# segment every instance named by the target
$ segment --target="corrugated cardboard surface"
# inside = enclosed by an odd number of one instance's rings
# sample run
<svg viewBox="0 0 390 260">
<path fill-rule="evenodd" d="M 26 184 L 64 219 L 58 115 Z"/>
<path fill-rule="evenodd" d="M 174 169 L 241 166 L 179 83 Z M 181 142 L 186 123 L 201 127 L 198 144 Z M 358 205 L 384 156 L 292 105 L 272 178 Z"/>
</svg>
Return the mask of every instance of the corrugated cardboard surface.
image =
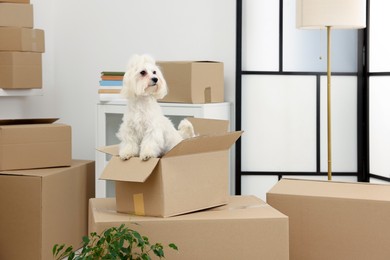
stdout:
<svg viewBox="0 0 390 260">
<path fill-rule="evenodd" d="M 282 179 L 267 194 L 267 202 L 272 206 L 288 216 L 290 224 L 290 260 L 329 260 L 342 260 L 349 259 L 360 260 L 373 259 L 380 260 L 390 259 L 390 249 L 389 245 L 390 237 L 390 186 L 361 183 L 349 183 L 318 181 L 296 180 Z"/>
<path fill-rule="evenodd" d="M 0 51 L 19 51 L 36 52 L 43 53 L 45 50 L 44 31 L 39 29 L 35 29 L 12 27 L 0 27 Z"/>
<path fill-rule="evenodd" d="M 161 102 L 173 102 L 196 103 L 205 103 L 224 102 L 224 72 L 223 63 L 219 62 L 207 61 L 161 61 L 156 63 L 161 69 L 168 86 L 168 95 L 161 100 Z"/>
<path fill-rule="evenodd" d="M 33 19 L 33 6 L 29 4 L 7 3 L 1 3 L 0 8 L 0 26 L 9 27 L 18 27 L 33 28 L 34 24 Z"/>
<path fill-rule="evenodd" d="M 195 134 L 198 135 L 212 135 L 217 134 L 224 133 L 228 132 L 229 128 L 229 121 L 225 120 L 208 120 L 206 121 L 201 118 L 190 117 L 192 118 L 187 118 L 192 124 L 196 132 Z"/>
<path fill-rule="evenodd" d="M 100 177 L 101 179 L 117 181 L 116 190 L 117 208 L 118 212 L 125 212 L 143 215 L 168 217 L 225 204 L 228 198 L 229 184 L 229 149 L 241 135 L 241 131 L 231 132 L 226 132 L 226 125 L 221 120 L 197 119 L 194 127 L 197 132 L 197 126 L 209 123 L 215 127 L 216 134 L 204 135 L 184 140 L 176 146 L 161 158 L 154 158 L 144 161 L 136 157 L 123 162 L 118 156 L 118 147 L 109 146 L 98 150 L 113 155 Z M 213 132 L 209 129 L 203 128 L 202 131 Z"/>
<path fill-rule="evenodd" d="M 95 169 L 93 161 L 74 160 L 70 167 L 16 171 L 0 172 L 0 206 L 1 210 L 0 219 L 0 259 L 25 260 L 52 259 L 51 250 L 55 243 L 66 243 L 78 248 L 81 242 L 82 236 L 87 235 L 88 223 L 88 200 L 94 197 L 95 185 Z"/>
<path fill-rule="evenodd" d="M 0 0 L 0 3 L 4 2 L 17 3 L 23 3 L 25 4 L 28 3 L 26 4 L 30 3 L 30 0 Z"/>
<path fill-rule="evenodd" d="M 32 89 L 42 88 L 42 53 L 26 52 L 0 52 L 0 88 L 9 89 L 27 89 L 34 88 Z"/>
<path fill-rule="evenodd" d="M 146 181 L 142 183 L 136 182 L 116 182 L 117 211 L 123 212 L 139 214 L 136 209 L 141 203 L 144 210 L 144 214 L 150 216 L 158 216 L 167 217 L 199 210 L 216 206 L 227 204 L 229 187 L 228 182 L 228 159 L 229 155 L 228 151 L 221 151 L 219 152 L 205 153 L 195 154 L 173 158 L 162 159 L 158 165 Z M 142 194 L 144 200 L 138 201 L 133 198 L 138 194 Z M 132 174 L 133 170 L 127 173 Z"/>
<path fill-rule="evenodd" d="M 227 205 L 203 211 L 167 218 L 145 217 L 116 213 L 115 199 L 90 199 L 89 232 L 99 233 L 106 229 L 123 223 L 144 235 L 148 236 L 151 243 L 161 242 L 165 247 L 166 259 L 204 260 L 213 259 L 235 260 L 240 259 L 249 259 L 280 260 L 289 259 L 288 252 L 288 218 L 259 199 L 252 196 L 231 196 Z M 174 243 L 180 248 L 178 252 L 167 248 L 168 243 Z"/>
<path fill-rule="evenodd" d="M 0 125 L 0 170 L 26 169 L 37 168 L 55 167 L 60 166 L 69 166 L 72 158 L 71 153 L 71 127 L 63 124 L 37 124 L 15 125 Z"/>
</svg>

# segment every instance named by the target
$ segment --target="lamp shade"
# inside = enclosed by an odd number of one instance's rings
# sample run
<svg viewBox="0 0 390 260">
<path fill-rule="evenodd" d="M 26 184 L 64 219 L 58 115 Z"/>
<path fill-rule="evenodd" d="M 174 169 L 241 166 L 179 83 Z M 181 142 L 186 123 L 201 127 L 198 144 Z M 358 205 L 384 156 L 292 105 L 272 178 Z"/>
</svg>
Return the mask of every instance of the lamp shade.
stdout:
<svg viewBox="0 0 390 260">
<path fill-rule="evenodd" d="M 297 0 L 296 17 L 296 22 L 297 28 L 306 29 L 312 29 L 323 28 L 327 26 L 340 29 L 357 29 L 366 27 L 366 0 Z"/>
</svg>

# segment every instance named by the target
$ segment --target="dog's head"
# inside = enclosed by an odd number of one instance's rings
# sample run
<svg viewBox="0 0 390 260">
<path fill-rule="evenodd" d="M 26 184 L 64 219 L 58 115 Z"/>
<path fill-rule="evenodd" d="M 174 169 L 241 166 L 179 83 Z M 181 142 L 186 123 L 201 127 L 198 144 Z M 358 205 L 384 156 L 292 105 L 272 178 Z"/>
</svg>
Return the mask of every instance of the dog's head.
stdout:
<svg viewBox="0 0 390 260">
<path fill-rule="evenodd" d="M 165 80 L 160 70 L 156 64 L 154 59 L 148 55 L 135 55 L 130 59 L 127 71 L 125 73 L 123 81 L 123 87 L 121 91 L 122 95 L 127 98 L 143 96 L 152 96 L 157 99 L 162 99 L 167 93 L 167 85 Z"/>
</svg>

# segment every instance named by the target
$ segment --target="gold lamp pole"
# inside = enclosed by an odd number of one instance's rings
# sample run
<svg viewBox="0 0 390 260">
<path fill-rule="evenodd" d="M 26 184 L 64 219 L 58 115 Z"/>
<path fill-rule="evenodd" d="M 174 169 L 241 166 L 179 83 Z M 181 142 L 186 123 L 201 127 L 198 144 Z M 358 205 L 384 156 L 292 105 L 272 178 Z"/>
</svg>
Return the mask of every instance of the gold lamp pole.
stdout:
<svg viewBox="0 0 390 260">
<path fill-rule="evenodd" d="M 358 29 L 366 27 L 366 0 L 296 0 L 296 18 L 297 28 L 304 29 L 316 29 L 327 28 L 327 125 L 328 173 L 328 180 L 332 180 L 332 144 L 331 133 L 332 135 L 331 122 L 331 28 L 350 29 Z"/>
</svg>

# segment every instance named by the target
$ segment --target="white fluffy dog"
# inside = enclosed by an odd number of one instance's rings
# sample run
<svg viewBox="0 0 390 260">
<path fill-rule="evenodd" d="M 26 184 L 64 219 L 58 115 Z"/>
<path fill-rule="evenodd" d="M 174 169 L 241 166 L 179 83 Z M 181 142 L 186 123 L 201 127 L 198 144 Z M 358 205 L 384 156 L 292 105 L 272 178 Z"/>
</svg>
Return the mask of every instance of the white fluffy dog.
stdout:
<svg viewBox="0 0 390 260">
<path fill-rule="evenodd" d="M 135 55 L 130 60 L 128 68 L 124 76 L 121 94 L 128 99 L 128 110 L 124 115 L 117 136 L 121 141 L 120 146 L 119 155 L 122 160 L 126 160 L 132 157 L 140 157 L 143 161 L 153 157 L 159 157 L 163 155 L 184 139 L 195 136 L 192 124 L 187 120 L 182 120 L 179 126 L 179 130 L 175 129 L 171 121 L 163 115 L 161 108 L 157 100 L 163 98 L 167 93 L 167 85 L 160 70 L 157 66 L 154 59 L 147 55 Z"/>
</svg>

